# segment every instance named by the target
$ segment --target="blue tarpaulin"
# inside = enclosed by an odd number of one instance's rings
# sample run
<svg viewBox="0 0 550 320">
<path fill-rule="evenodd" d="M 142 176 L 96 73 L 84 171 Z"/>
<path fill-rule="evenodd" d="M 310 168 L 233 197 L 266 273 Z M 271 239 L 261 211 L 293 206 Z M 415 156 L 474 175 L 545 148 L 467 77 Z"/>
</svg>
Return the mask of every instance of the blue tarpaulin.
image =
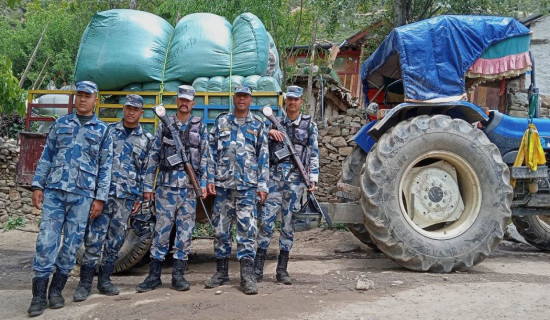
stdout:
<svg viewBox="0 0 550 320">
<path fill-rule="evenodd" d="M 377 49 L 363 64 L 361 70 L 364 92 L 370 87 L 381 87 L 391 79 L 403 79 L 405 101 L 409 102 L 432 101 L 450 101 L 463 99 L 465 92 L 464 76 L 469 68 L 483 53 L 490 45 L 511 37 L 528 34 L 530 30 L 513 18 L 490 16 L 454 16 L 446 15 L 425 20 L 396 28 L 391 32 Z"/>
</svg>

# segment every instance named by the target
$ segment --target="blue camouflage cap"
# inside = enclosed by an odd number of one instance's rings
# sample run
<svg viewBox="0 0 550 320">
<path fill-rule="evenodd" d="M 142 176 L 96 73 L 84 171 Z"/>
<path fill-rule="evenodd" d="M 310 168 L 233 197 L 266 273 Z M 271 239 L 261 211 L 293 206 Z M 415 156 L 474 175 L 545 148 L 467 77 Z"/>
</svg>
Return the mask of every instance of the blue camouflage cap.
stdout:
<svg viewBox="0 0 550 320">
<path fill-rule="evenodd" d="M 182 98 L 190 100 L 193 100 L 195 96 L 195 90 L 192 86 L 188 85 L 182 85 L 178 87 L 178 98 Z"/>
<path fill-rule="evenodd" d="M 98 88 L 97 84 L 91 81 L 81 81 L 76 83 L 76 91 L 79 92 L 86 92 L 92 94 L 92 93 L 96 93 L 98 92 Z"/>
<path fill-rule="evenodd" d="M 139 95 L 135 94 L 128 94 L 126 97 L 125 106 L 131 106 L 139 108 L 143 108 L 144 102 L 143 98 Z"/>
<path fill-rule="evenodd" d="M 286 97 L 299 98 L 303 95 L 303 90 L 301 87 L 292 85 L 294 86 L 291 86 L 287 87 Z"/>
<path fill-rule="evenodd" d="M 250 86 L 246 85 L 240 85 L 236 87 L 235 88 L 235 93 L 246 93 L 244 94 L 252 95 L 252 88 Z"/>
</svg>

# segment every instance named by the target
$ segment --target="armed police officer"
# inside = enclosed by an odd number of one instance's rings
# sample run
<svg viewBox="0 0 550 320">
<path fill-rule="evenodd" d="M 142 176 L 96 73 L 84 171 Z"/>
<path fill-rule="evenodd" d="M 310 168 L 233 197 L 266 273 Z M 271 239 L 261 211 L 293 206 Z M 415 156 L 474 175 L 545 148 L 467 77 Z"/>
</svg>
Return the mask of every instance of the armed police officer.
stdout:
<svg viewBox="0 0 550 320">
<path fill-rule="evenodd" d="M 98 218 L 108 197 L 111 174 L 112 150 L 112 141 L 107 124 L 101 121 L 93 111 L 97 98 L 98 86 L 89 80 L 76 83 L 75 113 L 62 116 L 54 122 L 50 129 L 43 152 L 39 161 L 32 184 L 33 189 L 32 202 L 35 207 L 42 210 L 40 229 L 36 244 L 36 253 L 33 264 L 35 276 L 32 281 L 33 298 L 27 313 L 31 316 L 41 315 L 47 303 L 46 296 L 50 274 L 55 270 L 49 287 L 48 298 L 50 308 L 56 309 L 64 306 L 63 289 L 76 261 L 76 253 L 82 243 L 88 218 Z M 65 234 L 60 248 L 61 234 Z"/>
<path fill-rule="evenodd" d="M 169 248 L 172 226 L 176 223 L 176 236 L 173 248 L 173 257 L 174 261 L 171 284 L 173 289 L 180 291 L 189 290 L 190 284 L 184 277 L 191 244 L 191 238 L 195 223 L 196 196 L 189 177 L 185 170 L 183 163 L 173 166 L 168 159 L 178 153 L 174 139 L 170 130 L 160 123 L 150 152 L 148 166 L 146 172 L 144 192 L 144 200 L 149 201 L 155 198 L 156 217 L 155 236 L 150 251 L 151 262 L 149 274 L 143 282 L 137 286 L 137 292 L 146 292 L 162 286 L 161 275 L 162 265 Z M 202 194 L 199 196 L 206 197 L 206 174 L 208 143 L 208 135 L 200 117 L 190 115 L 195 103 L 195 89 L 191 86 L 183 85 L 178 88 L 177 105 L 177 113 L 169 118 L 170 124 L 176 128 L 185 147 L 185 151 L 200 182 Z M 156 182 L 156 191 L 153 195 L 153 181 L 158 166 L 159 173 Z"/>
<path fill-rule="evenodd" d="M 231 227 L 232 221 L 236 216 L 237 222 L 237 258 L 240 262 L 241 274 L 241 287 L 246 294 L 256 294 L 258 291 L 253 271 L 253 266 L 255 254 L 256 220 L 256 209 L 255 202 L 257 194 L 263 202 L 267 196 L 268 164 L 268 154 L 267 133 L 262 119 L 248 111 L 252 101 L 252 89 L 247 86 L 239 86 L 235 89 L 234 102 L 234 110 L 229 113 L 222 113 L 216 118 L 214 126 L 210 132 L 209 143 L 208 180 L 208 192 L 215 195 L 213 215 L 214 235 L 215 239 L 214 246 L 217 262 L 216 273 L 204 284 L 208 288 L 213 288 L 229 282 L 228 267 L 228 259 L 231 253 Z"/>
<path fill-rule="evenodd" d="M 275 129 L 271 129 L 268 134 L 270 141 L 269 147 L 270 155 L 270 177 L 268 185 L 269 191 L 268 196 L 259 214 L 258 234 L 257 238 L 258 246 L 255 261 L 255 274 L 258 282 L 262 281 L 264 264 L 267 252 L 275 226 L 276 215 L 282 211 L 281 218 L 281 230 L 279 240 L 279 247 L 280 251 L 276 271 L 276 280 L 290 286 L 292 280 L 287 271 L 289 255 L 294 239 L 294 225 L 293 214 L 300 210 L 300 202 L 306 186 L 302 177 L 294 164 L 291 156 L 287 154 L 286 158 L 280 159 L 276 155 L 285 148 L 282 133 Z M 288 134 L 301 161 L 308 174 L 311 185 L 309 190 L 313 191 L 318 180 L 319 170 L 318 130 L 316 125 L 308 115 L 303 115 L 299 112 L 303 102 L 302 98 L 303 88 L 296 86 L 288 86 L 285 101 L 287 116 L 279 121 Z"/>
<path fill-rule="evenodd" d="M 119 295 L 119 289 L 111 282 L 110 278 L 115 266 L 115 262 L 118 258 L 118 253 L 124 242 L 127 228 L 127 222 L 131 213 L 135 213 L 140 209 L 143 193 L 143 185 L 145 165 L 147 160 L 147 154 L 153 137 L 140 126 L 139 120 L 143 113 L 143 98 L 135 94 L 128 94 L 123 107 L 123 118 L 120 122 L 109 124 L 110 134 L 113 140 L 113 159 L 109 197 L 107 202 L 99 216 L 89 222 L 84 240 L 85 248 L 80 275 L 80 280 L 72 299 L 77 302 L 86 300 L 91 291 L 94 274 L 103 250 L 102 262 L 99 271 L 97 288 L 101 294 L 110 295 Z"/>
</svg>

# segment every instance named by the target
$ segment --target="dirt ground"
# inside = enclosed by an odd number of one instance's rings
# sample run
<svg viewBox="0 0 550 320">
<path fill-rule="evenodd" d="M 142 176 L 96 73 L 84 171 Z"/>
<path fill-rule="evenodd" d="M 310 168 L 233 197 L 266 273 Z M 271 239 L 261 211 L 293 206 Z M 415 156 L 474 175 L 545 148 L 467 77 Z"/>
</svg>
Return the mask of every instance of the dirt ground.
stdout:
<svg viewBox="0 0 550 320">
<path fill-rule="evenodd" d="M 236 259 L 230 262 L 231 284 L 215 289 L 204 289 L 204 281 L 212 275 L 215 269 L 212 251 L 212 240 L 200 239 L 193 241 L 193 253 L 186 276 L 191 283 L 191 289 L 184 293 L 170 289 L 171 269 L 169 260 L 165 264 L 162 279 L 165 286 L 151 292 L 139 294 L 135 292 L 135 286 L 144 279 L 148 271 L 148 266 L 142 266 L 112 277 L 114 282 L 121 287 L 121 295 L 113 297 L 100 296 L 94 286 L 93 294 L 85 302 L 75 303 L 71 299 L 79 279 L 70 277 L 64 292 L 66 307 L 58 310 L 47 309 L 38 319 L 273 319 L 544 319 L 550 318 L 550 255 L 525 244 L 503 241 L 495 252 L 483 262 L 467 271 L 448 274 L 433 274 L 408 271 L 360 242 L 350 232 L 316 229 L 297 234 L 297 240 L 291 254 L 289 269 L 295 284 L 287 286 L 275 283 L 276 250 L 270 247 L 264 281 L 259 284 L 260 293 L 255 296 L 247 296 L 239 290 L 239 267 Z M 32 260 L 36 233 L 16 231 L 0 232 L 0 319 L 24 319 L 31 297 Z M 371 280 L 374 284 L 370 290 L 364 291 L 355 290 L 358 280 Z"/>
</svg>

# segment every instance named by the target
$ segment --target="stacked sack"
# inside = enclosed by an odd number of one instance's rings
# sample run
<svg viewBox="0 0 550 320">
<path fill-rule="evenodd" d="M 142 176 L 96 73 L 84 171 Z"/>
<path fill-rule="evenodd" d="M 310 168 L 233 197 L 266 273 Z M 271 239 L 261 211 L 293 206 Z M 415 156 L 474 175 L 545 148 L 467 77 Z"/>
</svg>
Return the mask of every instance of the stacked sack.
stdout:
<svg viewBox="0 0 550 320">
<path fill-rule="evenodd" d="M 230 91 L 230 87 L 240 83 L 248 83 L 258 91 L 280 91 L 281 75 L 278 53 L 272 38 L 258 18 L 250 13 L 244 13 L 238 16 L 232 24 L 223 17 L 208 13 L 196 13 L 183 17 L 177 24 L 175 28 L 162 18 L 146 12 L 124 9 L 116 9 L 96 13 L 84 32 L 77 57 L 75 75 L 76 81 L 89 80 L 96 82 L 101 90 L 123 90 L 129 86 L 132 91 L 152 91 L 158 91 L 164 82 L 164 91 L 174 91 L 182 83 L 197 84 L 196 90 L 213 92 Z M 225 97 L 218 97 L 209 104 L 227 104 Z"/>
</svg>

